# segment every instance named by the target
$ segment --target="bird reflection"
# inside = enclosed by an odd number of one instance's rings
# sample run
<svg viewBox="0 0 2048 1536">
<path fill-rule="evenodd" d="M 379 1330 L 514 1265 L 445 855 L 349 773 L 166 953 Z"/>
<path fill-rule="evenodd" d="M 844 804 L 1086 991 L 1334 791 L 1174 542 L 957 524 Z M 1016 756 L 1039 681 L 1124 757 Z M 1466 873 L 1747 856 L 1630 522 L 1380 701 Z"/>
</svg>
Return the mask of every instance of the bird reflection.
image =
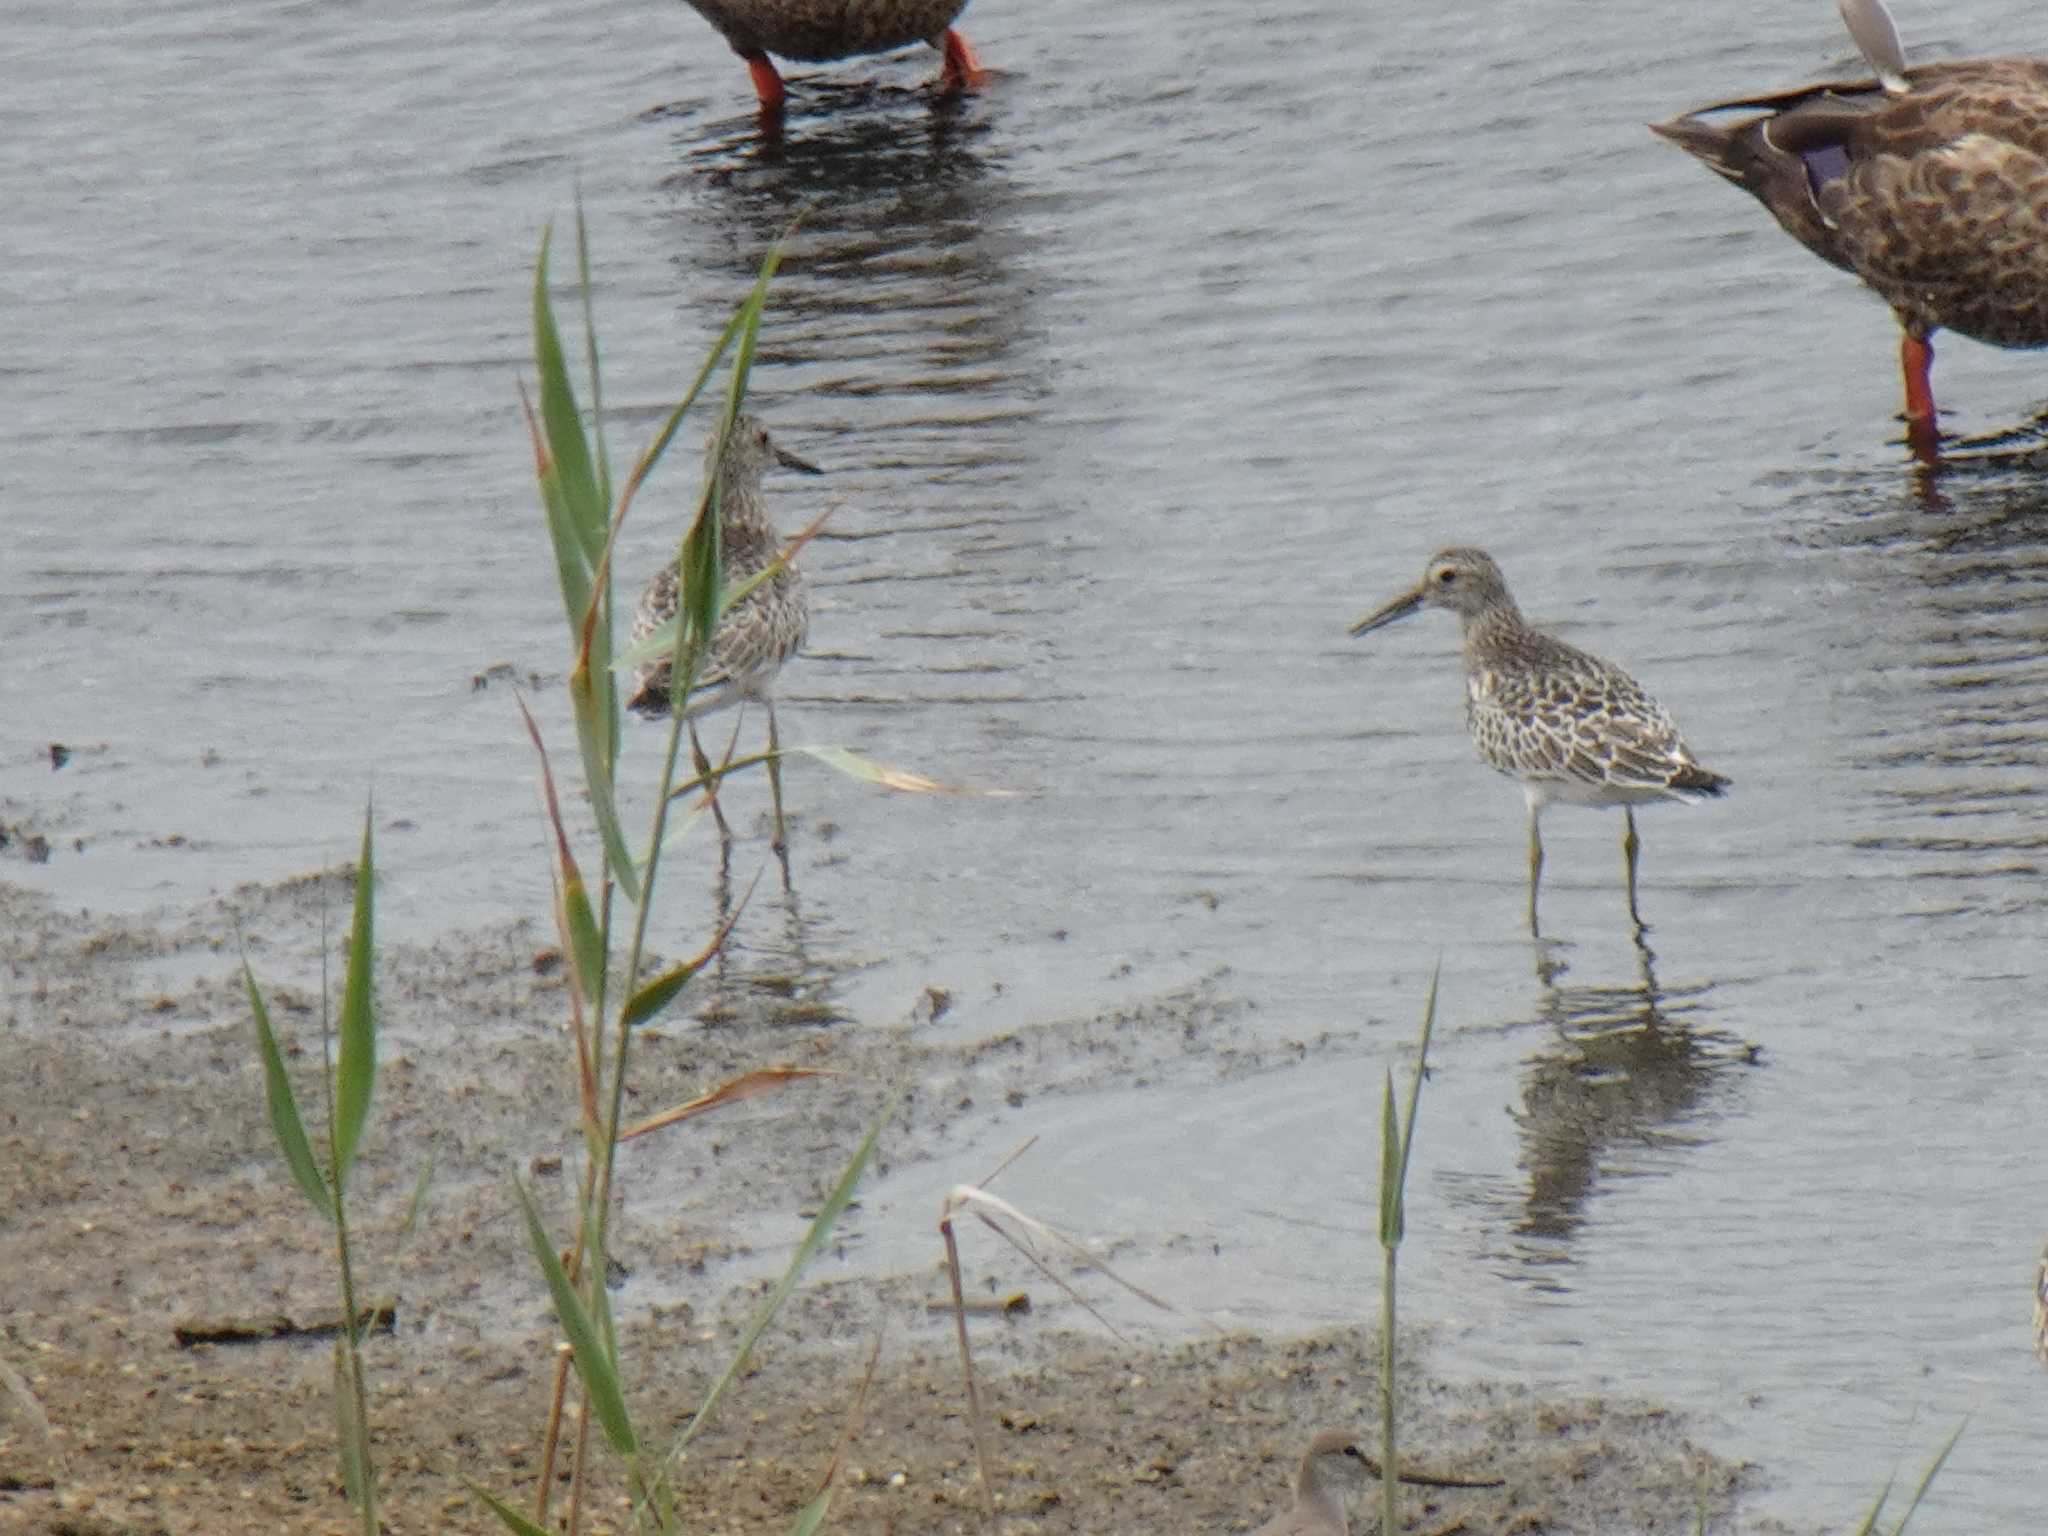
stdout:
<svg viewBox="0 0 2048 1536">
<path fill-rule="evenodd" d="M 2048 408 L 2030 420 L 1999 431 L 1949 440 L 1938 463 L 1917 463 L 1909 473 L 1909 483 L 1920 511 L 1946 517 L 1958 511 L 1958 491 L 1966 495 L 1976 486 L 2013 477 L 2037 477 L 2048 470 Z"/>
<path fill-rule="evenodd" d="M 732 844 L 723 842 L 714 887 L 718 927 L 729 934 L 708 967 L 712 995 L 697 1012 L 702 1022 L 715 1023 L 743 1017 L 756 1022 L 815 1024 L 835 1022 L 841 1017 L 830 996 L 842 969 L 821 956 L 815 941 L 815 923 L 807 916 L 791 879 L 786 851 L 779 853 L 780 893 L 769 893 L 766 864 L 750 876 L 743 889 L 735 886 L 731 864 Z M 762 908 L 772 904 L 777 910 L 779 923 Z"/>
<path fill-rule="evenodd" d="M 712 212 L 727 220 L 727 233 L 741 232 L 744 244 L 757 246 L 780 233 L 798 211 L 817 209 L 805 217 L 805 228 L 819 228 L 817 218 L 828 228 L 852 218 L 875 225 L 907 210 L 915 223 L 918 211 L 893 208 L 886 200 L 915 195 L 920 188 L 951 188 L 957 191 L 989 175 L 995 161 L 988 148 L 991 120 L 986 110 L 971 101 L 927 110 L 922 96 L 872 85 L 828 85 L 819 87 L 820 108 L 800 136 L 761 138 L 748 118 L 689 124 L 690 136 L 679 141 L 681 164 L 663 182 L 663 191 L 681 193 L 703 186 L 720 195 Z M 738 269 L 751 274 L 755 261 L 741 251 Z M 743 230 L 733 231 L 731 219 L 747 221 Z"/>
<path fill-rule="evenodd" d="M 1555 1245 L 1571 1239 L 1602 1173 L 1641 1172 L 1614 1149 L 1685 1145 L 1698 1138 L 1682 1129 L 1699 1111 L 1730 1069 L 1753 1058 L 1754 1052 L 1730 1036 L 1701 1027 L 1711 983 L 1666 990 L 1657 980 L 1654 955 L 1639 932 L 1634 943 L 1639 976 L 1631 985 L 1567 984 L 1563 946 L 1537 946 L 1541 1017 L 1555 1036 L 1524 1064 L 1522 1104 L 1514 1113 L 1522 1132 L 1522 1164 L 1530 1177 L 1523 1216 L 1513 1228 L 1531 1265 L 1566 1261 Z"/>
<path fill-rule="evenodd" d="M 1032 293 L 1013 268 L 1025 246 L 1015 230 L 1016 191 L 999 150 L 988 147 L 989 107 L 977 96 L 934 111 L 923 94 L 864 85 L 826 84 L 813 93 L 827 102 L 868 104 L 872 110 L 821 110 L 786 140 L 766 142 L 725 122 L 682 143 L 680 165 L 662 185 L 675 204 L 673 259 L 686 292 L 703 293 L 707 273 L 729 277 L 728 298 L 736 303 L 756 276 L 764 251 L 780 239 L 784 251 L 753 377 L 757 390 L 793 396 L 785 414 L 824 455 L 823 435 L 839 432 L 859 444 L 836 459 L 889 472 L 905 464 L 940 473 L 1010 466 L 1020 457 L 1014 428 L 1041 413 L 1047 392 Z M 827 542 L 865 532 L 835 518 Z"/>
</svg>

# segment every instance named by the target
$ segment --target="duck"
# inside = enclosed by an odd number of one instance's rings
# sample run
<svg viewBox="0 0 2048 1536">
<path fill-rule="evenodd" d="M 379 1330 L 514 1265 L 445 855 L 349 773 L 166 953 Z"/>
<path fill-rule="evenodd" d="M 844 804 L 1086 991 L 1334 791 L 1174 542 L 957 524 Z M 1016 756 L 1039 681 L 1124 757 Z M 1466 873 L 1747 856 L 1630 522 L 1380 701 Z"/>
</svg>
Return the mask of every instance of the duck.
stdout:
<svg viewBox="0 0 2048 1536">
<path fill-rule="evenodd" d="M 926 43 L 942 52 L 941 94 L 954 94 L 980 86 L 987 73 L 964 35 L 954 25 L 969 0 L 685 0 L 716 29 L 747 64 L 763 116 L 779 122 L 786 100 L 785 86 L 769 55 L 802 62 L 828 62 Z"/>
<path fill-rule="evenodd" d="M 2019 55 L 1907 66 L 1895 23 L 1881 0 L 1838 0 L 1842 17 L 1873 77 L 1815 82 L 1788 90 L 1711 103 L 1651 128 L 1763 203 L 1790 236 L 1819 257 L 1859 278 L 1890 304 L 1900 324 L 1907 444 L 1922 462 L 1938 463 L 1941 438 L 1930 377 L 1934 333 L 1943 329 L 2003 348 L 2048 347 L 2048 61 Z"/>
</svg>

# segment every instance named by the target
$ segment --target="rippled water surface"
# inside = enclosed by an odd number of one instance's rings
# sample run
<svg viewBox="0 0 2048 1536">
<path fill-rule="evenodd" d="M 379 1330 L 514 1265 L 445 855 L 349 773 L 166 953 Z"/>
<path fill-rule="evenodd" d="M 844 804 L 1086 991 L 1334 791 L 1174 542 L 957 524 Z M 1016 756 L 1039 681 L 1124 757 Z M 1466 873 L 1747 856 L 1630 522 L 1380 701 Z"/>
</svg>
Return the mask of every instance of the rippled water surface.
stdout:
<svg viewBox="0 0 2048 1536">
<path fill-rule="evenodd" d="M 1936 1491 L 1931 1529 L 2027 1530 L 2048 1498 L 2048 1380 L 2029 1351 L 2029 1279 L 2044 1228 L 2043 870 L 2048 861 L 2048 479 L 2021 455 L 1917 475 L 1896 443 L 1895 329 L 1880 303 L 1785 240 L 1762 210 L 1642 129 L 1688 104 L 1826 72 L 1847 48 L 1826 5 L 1435 6 L 978 0 L 967 19 L 996 80 L 957 111 L 931 109 L 929 53 L 798 76 L 784 143 L 758 139 L 743 67 L 673 0 L 423 6 L 29 4 L 8 29 L 0 122 L 7 228 L 0 818 L 50 835 L 51 860 L 4 871 L 71 904 L 144 910 L 340 859 L 374 788 L 393 935 L 545 912 L 546 860 L 530 755 L 497 662 L 527 676 L 564 762 L 561 624 L 518 405 L 538 231 L 582 195 L 592 232 L 617 451 L 644 442 L 787 221 L 806 207 L 764 334 L 755 405 L 827 478 L 770 485 L 786 527 L 836 508 L 807 561 L 818 590 L 810 651 L 784 674 L 783 731 L 1014 798 L 893 797 L 804 763 L 790 769 L 795 897 L 757 895 L 735 962 L 790 973 L 842 1016 L 888 1023 L 941 985 L 963 1036 L 1200 988 L 1283 1040 L 1360 1029 L 1356 1053 L 1213 1088 L 1116 1090 L 1009 1117 L 956 1171 L 975 1175 L 1023 1128 L 1045 1134 L 1006 1189 L 1088 1231 L 1193 1240 L 1171 1273 L 1212 1311 L 1281 1325 L 1357 1314 L 1373 1297 L 1367 1190 L 1380 1071 L 1405 1048 L 1440 955 L 1443 1021 L 1419 1136 L 1406 1298 L 1458 1365 L 1571 1390 L 1646 1392 L 1693 1410 L 1716 1448 L 1767 1464 L 1771 1512 L 1839 1522 L 1966 1411 L 1972 1425 Z M 1521 798 L 1476 762 L 1462 729 L 1455 624 L 1439 613 L 1353 641 L 1344 630 L 1452 540 L 1488 546 L 1530 614 L 1642 675 L 1735 789 L 1724 803 L 1643 814 L 1646 951 L 1629 940 L 1614 818 L 1562 809 L 1547 820 L 1546 948 L 1524 936 Z M 2023 426 L 2048 396 L 2043 359 L 1947 341 L 1935 377 L 1958 432 Z M 1954 0 L 1905 30 L 1949 53 L 2040 47 L 2036 12 L 2011 0 Z M 621 554 L 635 581 L 674 544 L 695 446 L 644 497 Z M 752 781 L 735 786 L 737 881 L 767 855 Z M 667 948 L 695 947 L 715 898 L 687 889 L 665 915 Z M 922 1225 L 933 1189 L 891 1197 Z"/>
</svg>

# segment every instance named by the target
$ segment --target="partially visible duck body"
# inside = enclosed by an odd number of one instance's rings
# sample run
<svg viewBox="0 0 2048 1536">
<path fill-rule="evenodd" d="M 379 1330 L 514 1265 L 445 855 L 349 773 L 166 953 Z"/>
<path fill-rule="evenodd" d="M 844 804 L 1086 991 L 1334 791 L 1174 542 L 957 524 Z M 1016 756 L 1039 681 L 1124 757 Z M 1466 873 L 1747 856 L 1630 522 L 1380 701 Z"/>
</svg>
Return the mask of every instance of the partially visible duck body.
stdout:
<svg viewBox="0 0 2048 1536">
<path fill-rule="evenodd" d="M 1653 128 L 1762 201 L 1786 231 L 1815 254 L 1856 275 L 1890 303 L 1901 326 L 1908 441 L 1923 460 L 1938 458 L 1939 430 L 1929 376 L 1932 334 L 1942 327 L 2000 347 L 2048 347 L 2048 60 L 2008 57 L 1907 67 L 1881 0 L 1842 0 L 1842 13 L 1877 78 L 1815 83 L 1784 92 L 1715 103 Z M 1701 120 L 1737 110 L 1753 114 L 1729 125 Z"/>
<path fill-rule="evenodd" d="M 827 62 L 927 43 L 943 52 L 941 91 L 955 92 L 979 85 L 985 72 L 964 36 L 952 27 L 968 0 L 686 0 L 716 28 L 747 63 L 763 113 L 779 117 L 785 102 L 784 85 L 769 55 L 802 62 Z"/>
</svg>

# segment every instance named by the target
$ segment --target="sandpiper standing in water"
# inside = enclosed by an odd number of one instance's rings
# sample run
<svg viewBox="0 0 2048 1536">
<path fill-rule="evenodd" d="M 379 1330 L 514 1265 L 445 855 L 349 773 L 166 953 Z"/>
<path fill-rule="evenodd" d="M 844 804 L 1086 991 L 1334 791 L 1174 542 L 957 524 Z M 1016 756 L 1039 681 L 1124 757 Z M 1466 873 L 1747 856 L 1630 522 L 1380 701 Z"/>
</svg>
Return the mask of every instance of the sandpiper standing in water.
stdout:
<svg viewBox="0 0 2048 1536">
<path fill-rule="evenodd" d="M 1629 912 L 1639 931 L 1644 927 L 1635 902 L 1639 841 L 1632 807 L 1668 798 L 1689 802 L 1722 794 L 1731 781 L 1696 762 L 1669 714 L 1636 681 L 1611 663 L 1530 627 L 1522 617 L 1494 560 L 1477 548 L 1453 547 L 1432 557 L 1420 584 L 1352 625 L 1350 634 L 1361 635 L 1431 606 L 1458 613 L 1463 631 L 1468 726 L 1481 756 L 1490 766 L 1520 782 L 1527 798 L 1529 833 L 1529 926 L 1537 934 L 1537 905 L 1543 857 L 1539 820 L 1550 802 L 1623 807 L 1626 819 L 1624 842 Z"/>
<path fill-rule="evenodd" d="M 944 59 L 939 85 L 942 94 L 953 94 L 979 86 L 986 73 L 965 37 L 953 26 L 968 0 L 777 0 L 685 0 L 724 36 L 735 52 L 747 63 L 764 119 L 779 124 L 784 110 L 786 89 L 769 55 L 805 62 L 824 62 L 889 51 L 923 42 L 940 50 Z"/>
<path fill-rule="evenodd" d="M 722 833 L 731 835 L 718 805 L 709 762 L 696 735 L 695 718 L 729 705 L 754 699 L 765 706 L 768 724 L 768 766 L 774 809 L 774 849 L 786 852 L 779 768 L 779 740 L 772 690 L 781 667 L 805 642 L 809 619 L 808 583 L 794 565 L 786 565 L 738 601 L 722 616 L 684 706 L 695 764 Z M 717 461 L 723 575 L 728 586 L 742 584 L 771 565 L 780 553 L 779 536 L 762 494 L 763 473 L 774 463 L 814 475 L 823 471 L 779 447 L 759 420 L 743 413 L 734 419 L 723 457 Z M 678 571 L 673 559 L 654 574 L 638 606 L 631 639 L 636 643 L 678 614 Z M 666 659 L 641 666 L 628 707 L 649 716 L 666 716 L 672 705 L 671 665 Z M 715 430 L 706 447 L 707 471 L 720 443 Z"/>
</svg>

